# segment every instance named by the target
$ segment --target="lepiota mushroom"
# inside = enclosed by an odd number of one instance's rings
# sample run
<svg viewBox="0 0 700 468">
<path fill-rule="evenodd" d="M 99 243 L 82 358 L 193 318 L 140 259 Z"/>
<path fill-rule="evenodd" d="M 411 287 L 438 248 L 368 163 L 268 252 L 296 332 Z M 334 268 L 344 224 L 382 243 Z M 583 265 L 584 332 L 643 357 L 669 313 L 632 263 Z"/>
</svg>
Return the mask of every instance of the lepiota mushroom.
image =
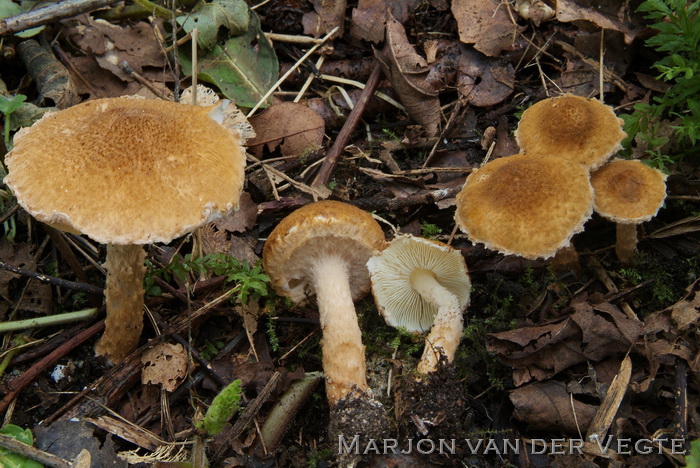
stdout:
<svg viewBox="0 0 700 468">
<path fill-rule="evenodd" d="M 365 348 L 362 343 L 361 334 L 353 302 L 366 294 L 371 287 L 366 261 L 381 249 L 385 242 L 383 230 L 371 215 L 351 205 L 335 201 L 319 201 L 300 208 L 283 219 L 268 236 L 263 251 L 263 265 L 276 292 L 298 303 L 316 295 L 322 332 L 322 363 L 325 377 L 327 398 L 332 409 L 345 405 L 357 404 L 378 417 L 383 417 L 383 407 L 373 399 L 366 378 Z"/>
<path fill-rule="evenodd" d="M 637 244 L 637 225 L 653 218 L 662 206 L 666 196 L 665 174 L 644 164 L 637 160 L 629 160 L 615 159 L 592 174 L 591 182 L 595 192 L 594 203 L 594 210 L 602 216 L 616 223 L 616 253 L 620 262 L 626 264 L 631 263 Z"/>
<path fill-rule="evenodd" d="M 612 108 L 595 99 L 590 99 L 569 94 L 559 96 L 539 101 L 524 112 L 516 130 L 515 136 L 522 153 L 529 155 L 540 154 L 554 156 L 584 165 L 590 170 L 594 170 L 602 165 L 617 151 L 621 148 L 621 143 L 626 135 L 622 129 L 623 121 L 616 116 Z"/>
<path fill-rule="evenodd" d="M 561 158 L 538 155 L 526 155 L 518 154 L 492 160 L 469 175 L 462 190 L 457 196 L 456 222 L 472 241 L 507 255 L 514 254 L 530 259 L 551 257 L 560 249 L 569 245 L 573 235 L 582 230 L 584 224 L 592 215 L 593 193 L 587 167 Z"/>
<path fill-rule="evenodd" d="M 217 109 L 153 100 L 124 97 L 89 101 L 55 113 L 47 114 L 30 128 L 19 131 L 15 137 L 15 147 L 5 158 L 9 173 L 4 181 L 12 190 L 23 208 L 36 219 L 69 232 L 85 234 L 96 241 L 107 244 L 106 329 L 96 348 L 97 354 L 105 356 L 111 364 L 119 362 L 136 347 L 143 325 L 143 280 L 145 272 L 143 244 L 171 241 L 237 207 L 244 179 L 245 156 L 237 135 L 217 123 L 209 114 L 218 114 Z"/>
<path fill-rule="evenodd" d="M 460 252 L 442 243 L 408 235 L 399 235 L 380 253 L 370 258 L 367 264 L 372 282 L 372 289 L 377 307 L 389 325 L 396 327 L 403 327 L 409 331 L 422 332 L 430 330 L 422 357 L 417 367 L 418 373 L 425 374 L 436 371 L 442 354 L 451 363 L 463 332 L 463 313 L 469 302 L 471 285 L 464 259 Z"/>
</svg>

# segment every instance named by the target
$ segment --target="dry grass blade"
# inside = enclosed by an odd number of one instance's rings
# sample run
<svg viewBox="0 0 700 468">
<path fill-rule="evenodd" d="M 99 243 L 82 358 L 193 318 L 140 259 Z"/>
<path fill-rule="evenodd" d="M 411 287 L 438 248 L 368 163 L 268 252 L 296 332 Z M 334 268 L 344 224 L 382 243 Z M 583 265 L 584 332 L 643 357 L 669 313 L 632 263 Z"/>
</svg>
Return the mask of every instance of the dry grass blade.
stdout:
<svg viewBox="0 0 700 468">
<path fill-rule="evenodd" d="M 664 238 L 696 232 L 700 231 L 700 216 L 691 216 L 669 224 L 657 230 L 646 236 L 646 238 L 657 239 Z"/>
</svg>

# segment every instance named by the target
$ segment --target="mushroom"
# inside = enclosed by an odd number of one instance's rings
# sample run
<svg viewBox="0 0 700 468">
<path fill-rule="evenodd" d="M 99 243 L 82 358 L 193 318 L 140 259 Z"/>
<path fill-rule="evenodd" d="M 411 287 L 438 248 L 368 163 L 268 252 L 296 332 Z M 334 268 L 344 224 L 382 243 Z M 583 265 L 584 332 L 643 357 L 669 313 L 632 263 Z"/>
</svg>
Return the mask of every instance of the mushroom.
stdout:
<svg viewBox="0 0 700 468">
<path fill-rule="evenodd" d="M 469 175 L 462 190 L 457 196 L 456 222 L 474 243 L 482 243 L 488 248 L 508 255 L 512 254 L 531 259 L 551 257 L 560 249 L 569 245 L 574 234 L 583 230 L 583 225 L 592 215 L 593 193 L 587 167 L 560 158 L 541 155 L 527 155 L 517 154 L 492 160 Z"/>
<path fill-rule="evenodd" d="M 615 159 L 592 174 L 591 182 L 595 192 L 594 203 L 594 210 L 602 216 L 616 223 L 616 253 L 620 262 L 626 264 L 631 263 L 637 244 L 637 225 L 654 217 L 663 204 L 666 196 L 666 188 L 665 181 L 667 176 L 661 172 L 645 165 L 640 160 L 629 160 Z"/>
<path fill-rule="evenodd" d="M 171 241 L 237 207 L 244 179 L 245 156 L 236 133 L 226 129 L 210 117 L 218 113 L 218 109 L 180 104 L 164 101 L 123 97 L 89 101 L 55 113 L 47 114 L 33 126 L 16 133 L 14 149 L 6 156 L 8 174 L 4 181 L 12 190 L 23 208 L 36 219 L 68 232 L 85 234 L 96 241 L 107 244 L 106 329 L 96 348 L 97 354 L 105 356 L 110 363 L 117 363 L 136 348 L 143 325 L 143 280 L 145 272 L 143 244 Z"/>
<path fill-rule="evenodd" d="M 364 349 L 353 301 L 365 295 L 370 289 L 369 273 L 365 264 L 370 257 L 382 248 L 385 241 L 382 229 L 371 215 L 351 205 L 335 201 L 319 201 L 300 208 L 282 220 L 268 237 L 263 250 L 263 265 L 276 292 L 291 299 L 295 302 L 300 302 L 312 295 L 316 296 L 323 335 L 322 356 L 327 395 L 331 406 L 346 397 L 359 393 L 370 393 L 367 383 Z"/>
<path fill-rule="evenodd" d="M 603 164 L 617 151 L 621 148 L 621 141 L 627 136 L 622 129 L 623 121 L 616 116 L 612 108 L 595 99 L 590 99 L 569 94 L 539 101 L 524 112 L 514 135 L 522 153 L 529 155 L 544 154 L 558 157 L 582 164 L 590 170 L 594 170 Z"/>
<path fill-rule="evenodd" d="M 371 276 L 373 294 L 378 308 L 388 324 L 394 327 L 402 327 L 412 332 L 424 332 L 430 329 L 422 357 L 417 367 L 418 373 L 427 374 L 437 370 L 440 356 L 444 355 L 448 363 L 452 361 L 463 332 L 463 313 L 469 302 L 471 285 L 465 261 L 460 252 L 443 243 L 407 235 L 400 235 L 395 238 L 385 250 L 369 259 L 367 266 Z"/>
</svg>

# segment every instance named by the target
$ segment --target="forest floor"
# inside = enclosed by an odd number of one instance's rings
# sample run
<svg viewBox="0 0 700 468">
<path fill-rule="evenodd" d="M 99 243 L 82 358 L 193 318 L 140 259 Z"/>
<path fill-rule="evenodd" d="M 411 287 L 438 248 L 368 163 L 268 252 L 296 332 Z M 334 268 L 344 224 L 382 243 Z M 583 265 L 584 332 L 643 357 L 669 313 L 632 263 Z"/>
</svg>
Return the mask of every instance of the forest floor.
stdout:
<svg viewBox="0 0 700 468">
<path fill-rule="evenodd" d="M 198 77 L 221 97 L 235 101 L 257 134 L 249 140 L 245 187 L 238 211 L 167 245 L 148 245 L 147 314 L 138 349 L 117 365 L 109 366 L 92 349 L 102 332 L 105 247 L 88 238 L 49 229 L 29 217 L 1 184 L 0 323 L 97 307 L 99 315 L 82 322 L 3 332 L 0 354 L 1 425 L 32 430 L 38 458 L 45 451 L 70 462 L 88 448 L 94 466 L 203 466 L 202 449 L 212 467 L 315 467 L 346 463 L 362 466 L 678 466 L 700 462 L 700 453 L 685 459 L 700 431 L 698 328 L 700 317 L 700 167 L 692 125 L 700 127 L 698 98 L 680 98 L 654 114 L 660 103 L 682 95 L 682 79 L 697 80 L 699 52 L 668 41 L 666 50 L 649 42 L 686 2 L 647 1 L 646 19 L 637 2 L 558 0 L 554 9 L 542 1 L 425 0 L 389 1 L 269 0 L 255 6 L 232 0 L 217 0 L 192 15 L 193 0 L 157 5 L 141 0 L 45 19 L 40 29 L 21 37 L 12 34 L 27 25 L 4 22 L 0 69 L 3 122 L 13 132 L 36 121 L 49 107 L 67 108 L 86 100 L 134 94 L 170 99 L 192 84 L 191 39 L 171 48 L 173 24 L 180 39 L 198 25 Z M 354 456 L 338 457 L 343 444 L 328 437 L 330 411 L 321 377 L 321 330 L 314 300 L 298 305 L 275 295 L 258 265 L 267 235 L 291 211 L 325 197 L 346 202 L 375 214 L 390 240 L 397 231 L 448 243 L 465 258 L 472 284 L 463 337 L 453 362 L 418 385 L 414 377 L 426 336 L 388 327 L 370 295 L 355 304 L 366 352 L 368 382 L 395 426 L 380 441 L 351 445 Z M 615 253 L 616 225 L 595 213 L 572 239 L 579 260 L 563 265 L 498 253 L 474 242 L 454 225 L 456 197 L 468 175 L 487 161 L 519 153 L 514 133 L 523 112 L 538 101 L 566 93 L 603 100 L 625 119 L 629 138 L 618 156 L 642 160 L 668 174 L 666 201 L 657 216 L 639 226 L 639 245 L 632 262 L 622 265 Z M 197 424 L 223 386 L 237 379 L 241 382 L 240 406 L 218 435 L 205 435 Z M 266 422 L 277 402 L 298 382 L 309 384 L 279 422 Z M 659 80 L 659 63 L 673 53 L 679 72 Z M 692 21 L 697 22 L 698 1 L 686 3 Z M 11 10 L 0 0 L 0 17 L 22 12 Z"/>
</svg>

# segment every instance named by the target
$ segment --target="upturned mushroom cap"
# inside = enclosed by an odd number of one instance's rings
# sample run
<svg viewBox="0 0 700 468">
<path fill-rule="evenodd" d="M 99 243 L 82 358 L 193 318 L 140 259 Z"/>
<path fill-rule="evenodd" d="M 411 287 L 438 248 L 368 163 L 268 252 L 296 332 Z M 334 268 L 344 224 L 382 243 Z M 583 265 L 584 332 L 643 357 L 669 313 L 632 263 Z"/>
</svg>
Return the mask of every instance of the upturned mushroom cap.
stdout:
<svg viewBox="0 0 700 468">
<path fill-rule="evenodd" d="M 237 136 L 207 116 L 211 108 L 184 105 L 165 101 L 122 97 L 89 101 L 44 117 L 34 125 L 16 136 L 14 149 L 5 157 L 9 174 L 5 179 L 23 208 L 37 219 L 67 231 L 83 233 L 99 242 L 120 245 L 170 241 L 237 207 L 244 180 L 245 155 Z"/>
<path fill-rule="evenodd" d="M 516 131 L 515 136 L 522 153 L 530 155 L 543 154 L 555 156 L 582 164 L 592 170 L 600 166 L 621 148 L 621 142 L 627 135 L 622 129 L 623 121 L 615 115 L 613 109 L 597 100 L 568 94 L 543 100 L 528 108 L 523 114 Z"/>
<path fill-rule="evenodd" d="M 568 245 L 573 235 L 582 230 L 584 224 L 592 215 L 593 193 L 587 168 L 564 159 L 539 155 L 531 156 L 519 154 L 493 160 L 471 173 L 458 197 L 455 219 L 460 228 L 476 243 L 482 243 L 488 248 L 506 254 L 512 254 L 531 259 L 551 257 L 559 249 Z"/>
<path fill-rule="evenodd" d="M 435 306 L 422 298 L 411 285 L 411 273 L 418 269 L 427 270 L 433 274 L 437 282 L 458 298 L 460 309 L 464 310 L 469 302 L 471 285 L 465 261 L 460 252 L 443 243 L 407 235 L 400 235 L 395 238 L 385 250 L 371 258 L 367 263 L 372 281 L 372 290 L 378 309 L 388 324 L 393 327 L 403 327 L 412 332 L 424 332 L 430 329 L 437 311 Z"/>
<path fill-rule="evenodd" d="M 665 181 L 667 176 L 661 172 L 645 165 L 641 161 L 616 159 L 602 167 L 591 175 L 591 183 L 595 191 L 594 204 L 595 211 L 604 217 L 618 223 L 629 224 L 638 224 L 649 220 L 655 216 L 663 204 L 666 196 L 666 188 Z"/>
<path fill-rule="evenodd" d="M 293 212 L 281 221 L 267 239 L 263 252 L 263 267 L 270 277 L 274 290 L 298 303 L 314 293 L 309 277 L 312 266 L 319 257 L 331 253 L 335 253 L 343 257 L 348 265 L 352 298 L 357 300 L 370 290 L 370 281 L 366 266 L 367 259 L 383 247 L 385 242 L 383 230 L 370 214 L 354 206 L 341 202 L 325 200 L 309 204 Z"/>
</svg>

